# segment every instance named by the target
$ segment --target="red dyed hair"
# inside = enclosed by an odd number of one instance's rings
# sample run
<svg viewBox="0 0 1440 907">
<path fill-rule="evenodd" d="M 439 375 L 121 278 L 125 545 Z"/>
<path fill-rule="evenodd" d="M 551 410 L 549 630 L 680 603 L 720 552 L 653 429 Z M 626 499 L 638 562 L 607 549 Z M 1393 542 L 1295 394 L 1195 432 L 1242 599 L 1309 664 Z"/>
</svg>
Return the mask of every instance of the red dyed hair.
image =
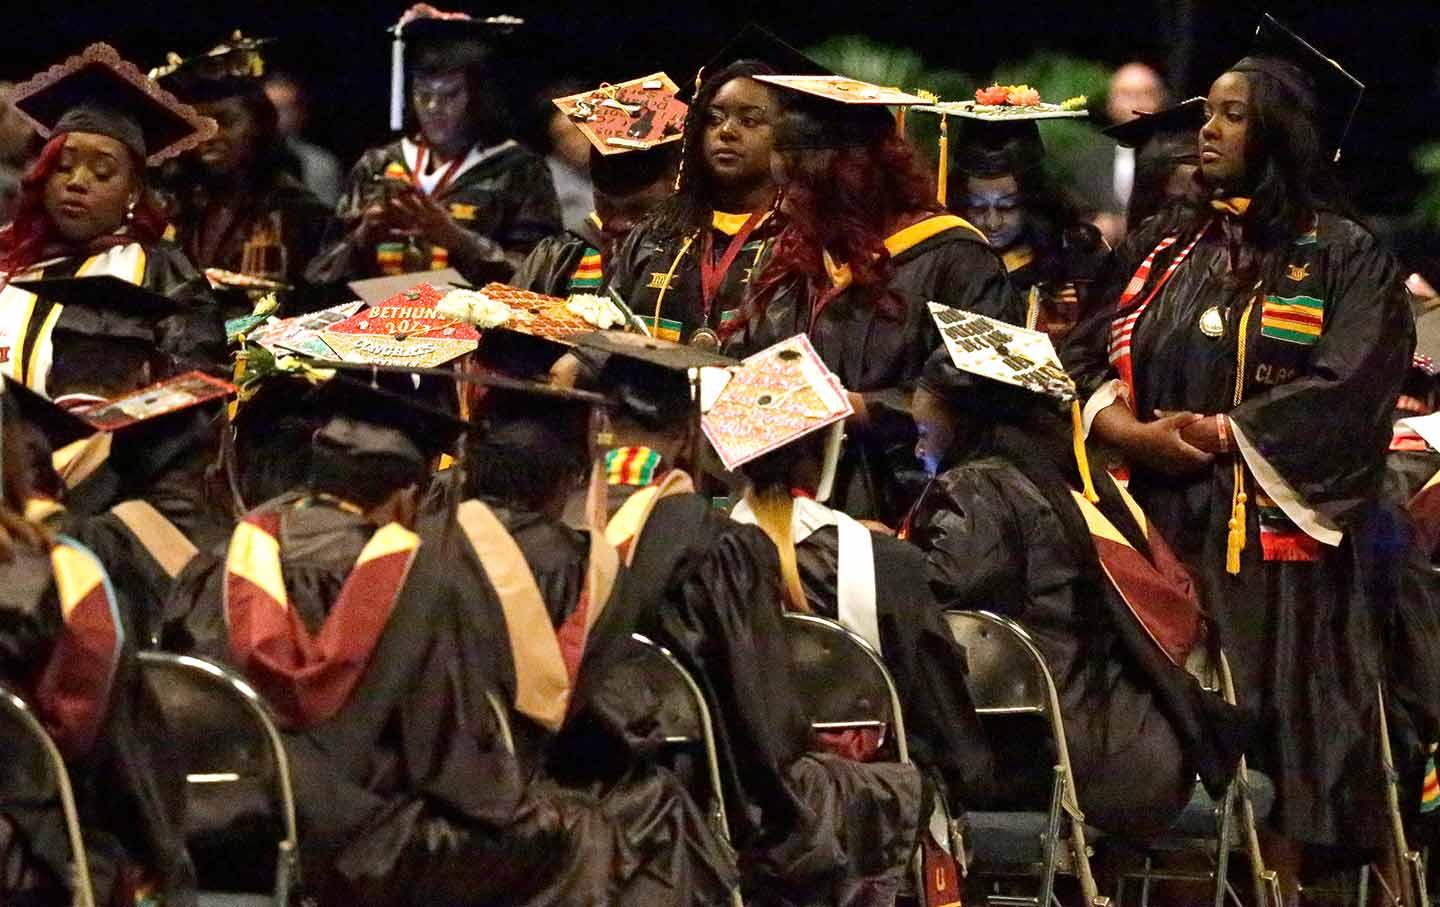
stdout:
<svg viewBox="0 0 1440 907">
<path fill-rule="evenodd" d="M 849 265 L 852 287 L 860 290 L 871 305 L 888 317 L 900 318 L 900 304 L 886 288 L 894 272 L 883 240 L 895 224 L 908 216 L 941 212 L 930 168 L 919 160 L 911 144 L 891 133 L 870 146 L 836 149 L 824 169 L 806 166 L 792 167 L 785 189 L 787 223 L 777 239 L 774 254 L 755 283 L 753 298 L 742 318 L 733 319 L 725 325 L 727 335 L 760 315 L 778 288 L 802 280 L 827 288 L 831 282 L 822 256 L 827 250 L 836 264 Z M 811 322 L 840 291 L 827 289 L 812 304 Z"/>
<path fill-rule="evenodd" d="M 34 165 L 21 179 L 17 213 L 11 224 L 0 231 L 0 271 L 13 274 L 52 254 L 65 254 L 64 243 L 55 230 L 44 204 L 45 185 L 58 167 L 68 133 L 56 133 L 47 141 Z M 139 199 L 128 222 L 129 229 L 126 239 L 154 243 L 164 234 L 166 221 L 153 198 L 143 187 L 144 163 L 131 155 L 143 185 Z M 101 238 L 97 245 L 107 245 L 106 238 Z"/>
</svg>

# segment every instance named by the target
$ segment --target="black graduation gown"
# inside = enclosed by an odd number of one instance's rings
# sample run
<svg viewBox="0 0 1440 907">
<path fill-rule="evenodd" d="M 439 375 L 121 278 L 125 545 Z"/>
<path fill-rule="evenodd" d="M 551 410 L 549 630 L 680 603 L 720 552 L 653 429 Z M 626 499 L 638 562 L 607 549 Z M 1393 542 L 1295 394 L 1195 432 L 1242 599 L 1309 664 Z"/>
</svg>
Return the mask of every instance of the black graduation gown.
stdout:
<svg viewBox="0 0 1440 907">
<path fill-rule="evenodd" d="M 1255 474 L 1247 463 L 1246 539 L 1238 577 L 1226 573 L 1227 537 L 1235 479 L 1233 454 L 1189 476 L 1175 477 L 1132 465 L 1130 490 L 1179 556 L 1196 573 L 1233 665 L 1241 704 L 1257 709 L 1262 729 L 1253 750 L 1254 764 L 1275 779 L 1279 799 L 1270 821 L 1285 835 L 1306 843 L 1377 847 L 1387 840 L 1378 739 L 1377 685 L 1384 675 L 1382 628 L 1391 608 L 1402 545 L 1378 505 L 1395 402 L 1414 347 L 1414 326 L 1400 268 L 1363 228 L 1336 215 L 1320 214 L 1316 231 L 1292 241 L 1281 274 L 1262 293 L 1286 299 L 1309 297 L 1324 314 L 1319 336 L 1283 335 L 1257 302 L 1247 327 L 1243 403 L 1234 405 L 1238 326 L 1253 285 L 1226 287 L 1227 249 L 1221 225 L 1214 224 L 1139 320 L 1132 337 L 1136 397 L 1132 409 L 1145 421 L 1157 410 L 1225 413 L 1305 506 L 1345 532 L 1339 545 L 1318 544 L 1318 561 L 1264 560 Z M 1166 232 L 1158 217 L 1123 243 L 1098 295 L 1107 305 L 1073 331 L 1061 355 L 1086 398 L 1116 374 L 1107 362 L 1107 340 L 1120 290 Z M 1150 271 L 1151 286 L 1197 231 L 1189 225 Z M 1213 307 L 1223 313 L 1223 336 L 1211 338 L 1201 328 L 1201 318 Z M 1295 532 L 1284 516 L 1271 509 L 1265 517 L 1270 527 Z"/>
<path fill-rule="evenodd" d="M 732 522 L 696 494 L 667 495 L 657 502 L 636 541 L 626 588 L 646 597 L 637 607 L 637 630 L 675 652 L 701 687 L 714 714 L 726 807 L 748 897 L 809 904 L 832 903 L 834 892 L 848 880 L 882 876 L 905 864 L 916 841 L 924 810 L 921 779 L 915 768 L 891 763 L 862 764 L 811 751 L 812 733 L 790 671 L 780 606 L 779 565 L 774 546 L 759 528 Z"/>
<path fill-rule="evenodd" d="M 1098 229 L 1088 224 L 1075 224 L 1067 231 L 1068 248 L 1053 236 L 1031 229 L 1001 255 L 1014 290 L 1025 303 L 1027 324 L 1033 317 L 1035 328 L 1046 332 L 1058 343 L 1083 314 L 1091 282 L 1108 257 L 1108 249 Z M 1062 287 L 1068 283 L 1074 283 L 1081 298 L 1075 306 L 1063 305 L 1047 291 Z"/>
<path fill-rule="evenodd" d="M 138 285 L 184 304 L 179 310 L 156 323 L 156 342 L 160 350 L 180 360 L 180 370 L 200 368 L 218 375 L 227 375 L 228 356 L 221 312 L 215 302 L 207 280 L 173 243 L 162 241 L 154 243 L 135 243 L 144 257 Z M 24 383 L 38 390 L 30 375 L 30 364 L 36 344 L 55 302 L 40 298 L 28 318 L 20 351 L 10 349 L 11 358 L 23 358 Z M 40 263 L 29 271 L 12 276 L 12 281 L 73 277 L 86 263 L 89 256 L 78 255 Z M 56 330 L 65 330 L 68 317 L 63 309 L 54 326 Z M 58 361 L 66 352 L 62 342 L 55 347 L 54 358 Z M 21 378 L 20 372 L 14 372 L 11 377 Z M 122 279 L 131 280 L 132 274 Z"/>
<path fill-rule="evenodd" d="M 740 314 L 747 295 L 752 276 L 759 273 L 770 254 L 781 224 L 773 213 L 751 233 L 722 278 L 707 316 L 702 299 L 701 272 L 702 238 L 707 232 L 710 237 L 714 259 L 718 263 L 738 230 L 735 215 L 717 214 L 710 228 L 677 236 L 659 231 L 653 218 L 638 225 L 616 251 L 613 262 L 606 262 L 606 283 L 615 289 L 637 315 L 652 324 L 658 303 L 660 324 L 656 335 L 687 344 L 696 330 L 704 326 L 716 332 L 722 323 Z"/>
<path fill-rule="evenodd" d="M 449 264 L 476 285 L 494 280 L 507 281 L 526 255 L 542 238 L 562 231 L 561 216 L 553 183 L 543 159 L 513 141 L 455 177 L 436 198 L 468 232 L 469 240 L 464 248 L 447 249 Z M 384 179 L 388 168 L 410 178 L 401 140 L 365 152 L 352 170 L 349 181 L 322 242 L 321 251 L 306 269 L 306 279 L 313 284 L 332 285 L 380 275 L 375 248 L 357 248 L 351 235 L 364 209 L 377 197 L 377 181 Z M 429 249 L 421 240 L 422 249 L 429 258 Z"/>
<path fill-rule="evenodd" d="M 304 270 L 319 250 L 321 239 L 332 211 L 290 173 L 278 169 L 258 178 L 258 184 L 237 198 L 225 228 L 217 239 L 204 236 L 210 198 L 203 184 L 178 185 L 172 190 L 176 197 L 176 210 L 172 220 L 176 241 L 198 268 L 215 268 L 289 284 L 292 289 L 283 295 L 282 314 L 295 314 L 321 307 L 309 304 Z M 230 318 L 249 313 L 253 306 L 250 294 L 241 288 L 222 291 Z"/>
<path fill-rule="evenodd" d="M 967 691 L 965 652 L 954 640 L 926 582 L 926 562 L 918 547 L 872 532 L 876 600 L 883 656 L 895 682 L 904 714 L 911 758 L 924 769 L 938 771 L 946 788 L 952 812 L 958 815 L 965 806 L 990 799 L 994 769 L 990 749 Z M 839 532 L 834 526 L 819 528 L 796 546 L 797 564 L 807 601 L 815 612 L 835 620 L 838 616 Z"/>
<path fill-rule="evenodd" d="M 592 223 L 588 221 L 580 231 L 567 230 L 562 233 L 542 239 L 526 257 L 510 281 L 511 285 L 550 296 L 567 297 L 572 293 L 572 280 L 585 255 L 601 249 L 600 238 Z M 602 291 L 598 288 L 579 291 L 597 294 Z"/>
<path fill-rule="evenodd" d="M 169 904 L 195 904 L 195 880 L 184 838 L 185 817 L 184 782 L 169 751 L 164 717 L 138 672 L 135 634 L 122 618 L 119 656 L 97 738 L 88 752 L 64 754 L 84 834 L 95 904 L 107 904 L 127 873 L 138 863 Z M 16 549 L 12 560 L 0 565 L 0 680 L 25 696 L 47 662 L 65 625 L 48 554 Z M 28 791 L 11 787 L 15 779 L 4 778 L 0 798 L 15 805 L 0 818 L 0 832 L 7 818 L 18 826 L 22 866 L 26 852 L 44 868 L 37 878 L 42 892 L 70 880 L 70 847 L 58 805 L 21 806 Z M 0 833 L 0 854 L 5 850 L 4 835 Z"/>
<path fill-rule="evenodd" d="M 914 455 L 915 429 L 909 414 L 909 396 L 928 356 L 941 342 L 927 305 L 930 301 L 1022 325 L 1024 306 L 1009 284 L 1001 262 L 979 233 L 958 223 L 930 236 L 924 233 L 934 218 L 916 224 L 888 239 L 894 273 L 889 288 L 903 306 L 900 320 L 888 320 L 851 289 L 842 290 L 810 325 L 811 289 L 798 285 L 779 290 L 760 316 L 728 341 L 726 352 L 737 357 L 747 356 L 799 333 L 807 333 L 819 356 L 847 389 L 864 397 L 869 425 L 848 427 L 850 437 L 839 464 L 833 506 L 857 518 L 870 518 L 896 526 L 925 481 Z"/>
</svg>

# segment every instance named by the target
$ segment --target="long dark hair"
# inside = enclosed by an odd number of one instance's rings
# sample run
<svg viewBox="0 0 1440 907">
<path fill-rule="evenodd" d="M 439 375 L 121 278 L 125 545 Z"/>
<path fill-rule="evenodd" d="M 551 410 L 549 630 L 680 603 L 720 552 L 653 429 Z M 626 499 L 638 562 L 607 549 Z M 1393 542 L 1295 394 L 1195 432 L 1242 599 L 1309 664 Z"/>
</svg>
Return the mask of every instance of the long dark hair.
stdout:
<svg viewBox="0 0 1440 907">
<path fill-rule="evenodd" d="M 908 142 L 891 132 L 870 145 L 829 150 L 816 158 L 827 162 L 819 167 L 802 165 L 790 168 L 785 188 L 787 222 L 776 243 L 775 252 L 754 285 L 752 300 L 743 316 L 724 325 L 724 333 L 732 333 L 761 314 L 776 290 L 801 278 L 825 286 L 829 281 L 823 253 L 851 269 L 850 287 L 862 294 L 868 304 L 887 317 L 900 319 L 903 305 L 886 289 L 894 271 L 884 242 L 887 228 L 906 215 L 942 211 L 936 197 L 933 176 Z M 817 312 L 836 294 L 830 293 L 815 302 Z"/>
<path fill-rule="evenodd" d="M 726 66 L 704 80 L 692 101 L 684 124 L 680 170 L 676 191 L 661 205 L 651 220 L 656 237 L 677 237 L 700 229 L 709 223 L 713 209 L 714 186 L 713 179 L 704 157 L 705 113 L 723 87 L 735 79 L 777 74 L 771 66 L 757 60 L 740 60 Z"/>
</svg>

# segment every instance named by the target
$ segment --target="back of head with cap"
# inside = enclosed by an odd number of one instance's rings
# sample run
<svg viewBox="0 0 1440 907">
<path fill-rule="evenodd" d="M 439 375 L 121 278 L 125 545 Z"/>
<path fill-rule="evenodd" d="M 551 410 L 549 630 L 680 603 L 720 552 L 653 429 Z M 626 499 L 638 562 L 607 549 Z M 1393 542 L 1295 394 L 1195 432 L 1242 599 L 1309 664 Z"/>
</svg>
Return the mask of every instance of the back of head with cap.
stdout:
<svg viewBox="0 0 1440 907">
<path fill-rule="evenodd" d="M 567 399 L 557 394 L 543 394 L 514 389 L 489 388 L 480 404 L 476 427 L 469 433 L 466 450 L 466 494 L 512 507 L 558 515 L 569 493 L 580 485 L 589 464 L 591 403 L 582 399 Z"/>
</svg>

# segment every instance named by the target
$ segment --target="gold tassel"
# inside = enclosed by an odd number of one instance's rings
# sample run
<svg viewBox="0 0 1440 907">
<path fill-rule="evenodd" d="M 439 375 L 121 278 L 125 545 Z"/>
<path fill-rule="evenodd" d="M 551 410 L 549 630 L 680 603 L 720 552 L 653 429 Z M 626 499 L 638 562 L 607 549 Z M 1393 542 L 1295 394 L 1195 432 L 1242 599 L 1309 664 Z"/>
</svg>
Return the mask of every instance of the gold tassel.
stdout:
<svg viewBox="0 0 1440 907">
<path fill-rule="evenodd" d="M 937 200 L 940 205 L 948 207 L 948 124 L 946 115 L 941 113 L 939 129 L 938 151 Z"/>
<path fill-rule="evenodd" d="M 1072 421 L 1072 432 L 1075 458 L 1081 478 L 1084 497 L 1092 503 L 1097 503 L 1099 498 L 1094 486 L 1086 449 L 1084 431 L 1082 410 L 1078 400 L 1072 401 L 1071 411 Z"/>
<path fill-rule="evenodd" d="M 897 109 L 895 117 L 896 129 L 896 135 L 903 141 L 906 137 L 907 112 L 906 107 L 902 106 Z"/>
<path fill-rule="evenodd" d="M 1241 569 L 1240 557 L 1246 545 L 1246 505 L 1248 498 L 1244 490 L 1244 469 L 1242 461 L 1237 457 L 1234 464 L 1235 482 L 1235 489 L 1232 499 L 1232 511 L 1228 525 L 1226 571 L 1231 575 L 1238 575 Z"/>
</svg>

